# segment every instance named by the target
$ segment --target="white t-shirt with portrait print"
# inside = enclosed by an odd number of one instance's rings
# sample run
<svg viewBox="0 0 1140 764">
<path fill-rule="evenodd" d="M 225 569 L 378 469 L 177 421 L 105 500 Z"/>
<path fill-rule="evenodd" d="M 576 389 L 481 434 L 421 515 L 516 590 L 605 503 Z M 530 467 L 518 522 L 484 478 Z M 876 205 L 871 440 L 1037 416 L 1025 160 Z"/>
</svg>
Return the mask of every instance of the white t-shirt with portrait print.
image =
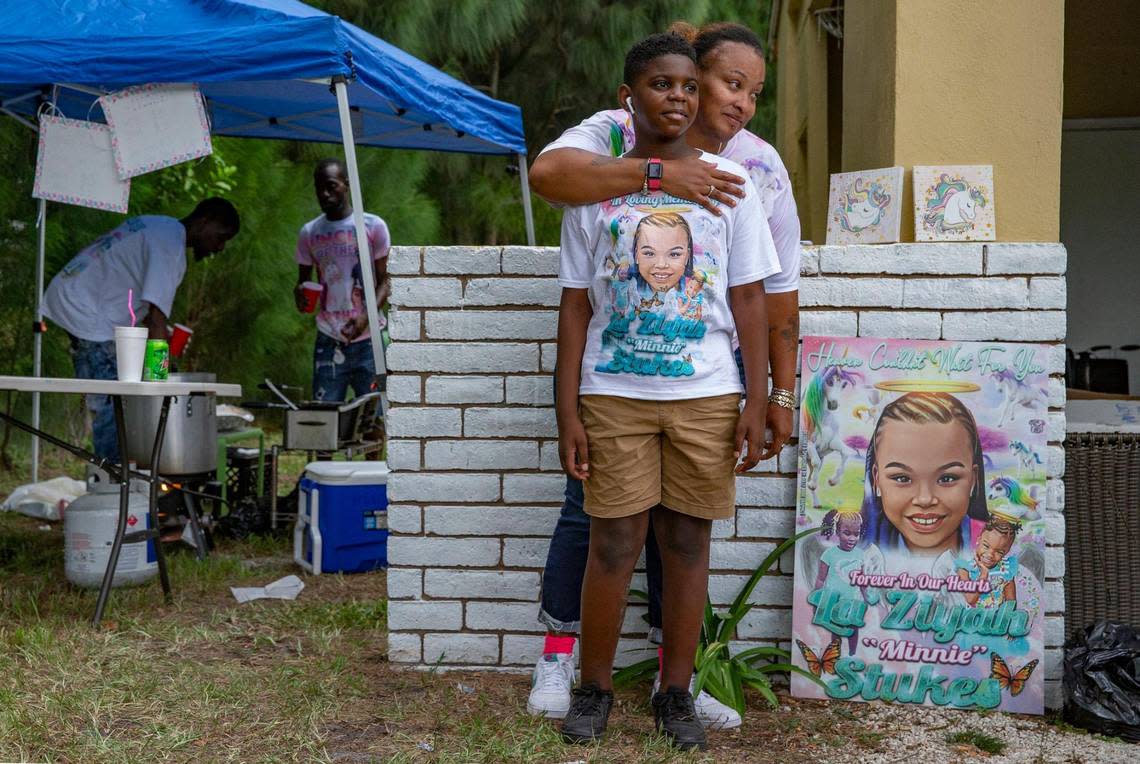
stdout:
<svg viewBox="0 0 1140 764">
<path fill-rule="evenodd" d="M 720 156 L 740 165 L 746 172 L 737 174 L 749 177 L 759 193 L 760 199 L 780 264 L 780 271 L 765 279 L 765 292 L 771 294 L 794 291 L 799 289 L 801 257 L 801 227 L 788 173 L 776 149 L 748 130 L 741 130 L 721 149 Z M 635 143 L 631 117 L 624 109 L 601 110 L 567 130 L 553 142 L 545 147 L 542 153 L 561 148 L 574 148 L 611 156 L 619 156 L 631 149 Z"/>
<path fill-rule="evenodd" d="M 762 280 L 781 269 L 755 187 L 747 179 L 744 199 L 718 217 L 695 203 L 661 192 L 635 193 L 595 204 L 564 209 L 559 274 L 560 286 L 588 290 L 593 314 L 589 325 L 579 393 L 652 400 L 690 399 L 743 392 L 731 347 L 735 325 L 729 302 L 729 288 Z M 747 176 L 737 164 L 704 152 L 701 157 L 729 172 Z"/>
</svg>

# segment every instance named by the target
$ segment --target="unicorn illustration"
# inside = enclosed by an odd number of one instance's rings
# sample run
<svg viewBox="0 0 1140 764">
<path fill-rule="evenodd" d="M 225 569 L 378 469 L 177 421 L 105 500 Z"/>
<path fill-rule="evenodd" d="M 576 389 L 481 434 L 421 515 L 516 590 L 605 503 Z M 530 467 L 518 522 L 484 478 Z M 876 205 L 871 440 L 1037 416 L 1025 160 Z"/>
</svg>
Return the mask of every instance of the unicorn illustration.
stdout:
<svg viewBox="0 0 1140 764">
<path fill-rule="evenodd" d="M 939 233 L 958 232 L 972 228 L 977 212 L 977 207 L 986 205 L 987 201 L 982 190 L 976 186 L 970 186 L 963 178 L 953 178 L 944 172 L 933 189 L 933 198 L 928 199 L 923 220 L 927 227 Z"/>
<path fill-rule="evenodd" d="M 1015 479 L 1003 476 L 991 480 L 988 485 L 986 497 L 988 501 L 1008 501 L 1011 506 L 1024 508 L 1022 513 L 1018 512 L 1024 520 L 1030 521 L 1040 519 L 1040 515 L 1036 509 L 1039 503 L 1036 497 L 1036 486 L 1030 486 L 1028 490 Z"/>
<path fill-rule="evenodd" d="M 1019 474 L 1026 470 L 1032 472 L 1034 465 L 1042 465 L 1043 463 L 1039 454 L 1023 442 L 1019 440 L 1012 440 L 1009 445 L 1009 449 L 1011 453 L 1017 456 L 1019 463 Z"/>
<path fill-rule="evenodd" d="M 825 416 L 825 412 L 835 412 L 839 407 L 841 394 L 849 388 L 853 388 L 863 380 L 863 374 L 829 365 L 813 376 L 804 395 L 803 409 L 807 436 L 805 447 L 808 465 L 808 487 L 811 492 L 813 506 L 820 506 L 817 494 L 819 475 L 827 456 L 837 452 L 841 462 L 827 484 L 834 486 L 839 483 L 848 459 L 858 456 L 856 450 L 841 439 L 838 416 Z"/>
<path fill-rule="evenodd" d="M 856 233 L 880 223 L 885 212 L 891 201 L 891 196 L 882 184 L 872 181 L 868 187 L 864 187 L 864 178 L 856 178 L 853 185 L 848 187 L 838 198 L 838 207 L 839 221 L 843 230 Z"/>
<path fill-rule="evenodd" d="M 1030 385 L 1023 380 L 1018 379 L 1013 371 L 1008 368 L 991 374 L 1004 398 L 1004 402 L 997 425 L 1000 429 L 1007 420 L 1011 423 L 1018 408 L 1036 409 L 1045 405 L 1045 392 L 1041 388 Z"/>
</svg>

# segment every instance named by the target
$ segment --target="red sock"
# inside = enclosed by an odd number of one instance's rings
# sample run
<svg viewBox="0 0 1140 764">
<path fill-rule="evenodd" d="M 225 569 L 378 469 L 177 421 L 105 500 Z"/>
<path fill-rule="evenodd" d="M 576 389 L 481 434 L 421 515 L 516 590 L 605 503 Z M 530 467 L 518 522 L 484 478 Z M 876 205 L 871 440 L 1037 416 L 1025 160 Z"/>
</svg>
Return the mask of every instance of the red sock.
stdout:
<svg viewBox="0 0 1140 764">
<path fill-rule="evenodd" d="M 663 660 L 664 652 L 663 647 L 659 646 L 657 649 L 659 674 L 663 673 Z"/>
<path fill-rule="evenodd" d="M 575 636 L 561 636 L 547 635 L 545 639 L 543 653 L 544 655 L 553 654 L 572 654 L 576 640 Z"/>
</svg>

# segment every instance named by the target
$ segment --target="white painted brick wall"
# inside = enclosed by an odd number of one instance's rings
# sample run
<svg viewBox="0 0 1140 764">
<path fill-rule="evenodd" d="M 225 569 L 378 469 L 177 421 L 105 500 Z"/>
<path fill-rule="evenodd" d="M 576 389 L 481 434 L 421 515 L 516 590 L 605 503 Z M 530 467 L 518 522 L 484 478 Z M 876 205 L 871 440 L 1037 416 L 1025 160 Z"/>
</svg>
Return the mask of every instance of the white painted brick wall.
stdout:
<svg viewBox="0 0 1140 764">
<path fill-rule="evenodd" d="M 538 441 L 482 440 L 447 440 L 426 442 L 424 449 L 424 468 L 430 470 L 458 469 L 463 470 L 501 470 L 534 469 L 538 467 L 539 451 Z"/>
<path fill-rule="evenodd" d="M 550 311 L 471 310 L 465 311 L 433 311 L 425 312 L 426 337 L 430 340 L 473 340 L 502 339 L 547 340 L 556 339 L 557 313 Z"/>
<path fill-rule="evenodd" d="M 902 307 L 904 281 L 900 279 L 872 278 L 861 278 L 857 279 L 823 276 L 803 280 L 799 291 L 801 307 L 826 306 L 859 307 Z"/>
<path fill-rule="evenodd" d="M 529 535 L 548 537 L 553 532 L 560 509 L 553 507 L 455 506 L 428 506 L 424 511 L 424 526 L 427 533 L 436 535 L 495 536 Z"/>
<path fill-rule="evenodd" d="M 387 434 L 392 437 L 406 437 L 457 436 L 462 434 L 462 411 L 457 408 L 427 408 L 392 406 L 387 415 Z"/>
<path fill-rule="evenodd" d="M 503 402 L 504 378 L 496 376 L 441 376 L 437 375 L 428 377 L 425 384 L 425 399 L 427 403 L 498 403 Z"/>
<path fill-rule="evenodd" d="M 807 336 L 813 335 L 822 336 L 856 336 L 859 319 L 859 314 L 853 311 L 834 311 L 802 310 L 800 314 L 800 326 L 801 334 Z"/>
<path fill-rule="evenodd" d="M 1025 278 L 1006 278 L 974 279 L 962 278 L 938 279 L 921 278 L 905 280 L 903 288 L 903 307 L 915 309 L 967 309 L 1026 308 L 1028 300 L 1028 286 Z"/>
<path fill-rule="evenodd" d="M 531 408 L 469 408 L 464 412 L 463 423 L 465 436 L 474 438 L 489 437 L 506 437 L 510 436 L 556 438 L 557 432 L 555 412 L 553 408 Z"/>
<path fill-rule="evenodd" d="M 520 278 L 474 278 L 468 282 L 464 294 L 464 303 L 469 306 L 537 305 L 555 307 L 559 304 L 561 291 L 555 279 L 547 278 Z"/>
<path fill-rule="evenodd" d="M 820 248 L 819 270 L 828 274 L 893 274 L 904 275 L 927 274 L 957 274 L 980 275 L 982 271 L 983 244 L 974 243 L 947 243 L 888 245 L 825 246 Z"/>
<path fill-rule="evenodd" d="M 458 278 L 436 278 L 405 277 L 392 280 L 392 290 L 390 299 L 392 304 L 402 309 L 418 307 L 453 307 L 462 304 L 462 284 Z"/>
<path fill-rule="evenodd" d="M 390 537 L 388 545 L 388 559 L 391 566 L 454 566 L 487 567 L 497 565 L 500 558 L 500 543 L 494 539 L 443 538 L 402 535 L 397 534 Z"/>
<path fill-rule="evenodd" d="M 1021 342 L 1058 341 L 1065 336 L 1066 316 L 1064 311 L 979 311 L 970 313 L 948 312 L 943 315 L 943 338 L 949 340 L 999 340 Z"/>
<path fill-rule="evenodd" d="M 1052 243 L 993 243 L 985 245 L 986 275 L 1020 274 L 1064 274 L 1066 270 L 1067 255 L 1063 245 Z"/>
<path fill-rule="evenodd" d="M 925 311 L 863 311 L 858 315 L 859 336 L 919 339 L 940 339 L 942 319 L 940 313 Z"/>
<path fill-rule="evenodd" d="M 394 247 L 388 264 L 393 277 L 389 390 L 390 482 L 389 659 L 397 663 L 528 667 L 541 653 L 543 629 L 537 622 L 540 577 L 566 485 L 558 463 L 551 374 L 555 366 L 558 249 L 515 247 Z M 805 248 L 801 266 L 801 334 L 926 338 L 1055 342 L 1045 363 L 1050 373 L 1047 462 L 1046 569 L 1045 594 L 1048 692 L 1059 697 L 1057 662 L 1064 635 L 1064 520 L 1063 383 L 1066 292 L 1064 247 L 1054 244 L 929 243 L 897 245 Z M 731 603 L 760 559 L 793 531 L 797 445 L 793 442 L 777 457 L 737 480 L 738 510 L 735 519 L 714 523 L 709 596 L 719 608 Z M 789 644 L 793 581 L 789 551 L 749 598 L 757 606 L 742 624 L 734 651 L 760 644 Z M 642 637 L 644 604 L 635 601 L 627 610 L 617 654 L 619 666 L 653 655 Z M 645 573 L 638 572 L 632 586 L 645 589 Z"/>
<path fill-rule="evenodd" d="M 421 388 L 422 384 L 420 377 L 409 375 L 389 375 L 387 382 L 387 390 L 389 401 L 396 403 L 418 403 L 422 402 Z"/>
<path fill-rule="evenodd" d="M 559 263 L 559 247 L 505 247 L 502 254 L 502 273 L 507 274 L 546 276 L 557 276 Z"/>
<path fill-rule="evenodd" d="M 406 343 L 394 342 L 388 350 L 387 362 L 391 371 L 443 372 L 460 373 L 529 372 L 538 371 L 539 348 L 535 345 L 516 343 Z"/>
<path fill-rule="evenodd" d="M 389 630 L 393 632 L 410 631 L 419 631 L 431 629 L 440 630 L 459 630 L 462 625 L 462 603 L 458 601 L 398 601 L 394 600 L 389 602 L 388 615 Z"/>
<path fill-rule="evenodd" d="M 423 248 L 418 246 L 394 246 L 389 249 L 388 262 L 388 273 L 394 275 L 404 275 L 419 274 L 421 270 Z"/>
<path fill-rule="evenodd" d="M 423 658 L 424 664 L 493 665 L 498 664 L 499 654 L 499 637 L 495 635 L 455 634 L 424 634 Z"/>
<path fill-rule="evenodd" d="M 423 256 L 424 273 L 432 274 L 465 275 L 470 274 L 492 274 L 500 272 L 500 250 L 496 247 L 426 247 Z"/>
<path fill-rule="evenodd" d="M 554 406 L 554 400 L 553 377 L 549 375 L 540 375 L 536 376 L 511 376 L 506 379 L 506 403 L 511 404 L 519 404 L 531 406 Z"/>
<path fill-rule="evenodd" d="M 537 601 L 539 589 L 539 574 L 534 572 L 474 571 L 465 570 L 457 571 L 442 569 L 430 569 L 425 572 L 423 585 L 425 596 L 442 598 L 475 598 Z"/>
<path fill-rule="evenodd" d="M 494 501 L 500 499 L 500 476 L 496 474 L 409 473 L 398 472 L 389 476 L 387 492 L 390 501 L 397 502 L 411 501 L 432 502 L 461 500 L 472 501 Z"/>
</svg>

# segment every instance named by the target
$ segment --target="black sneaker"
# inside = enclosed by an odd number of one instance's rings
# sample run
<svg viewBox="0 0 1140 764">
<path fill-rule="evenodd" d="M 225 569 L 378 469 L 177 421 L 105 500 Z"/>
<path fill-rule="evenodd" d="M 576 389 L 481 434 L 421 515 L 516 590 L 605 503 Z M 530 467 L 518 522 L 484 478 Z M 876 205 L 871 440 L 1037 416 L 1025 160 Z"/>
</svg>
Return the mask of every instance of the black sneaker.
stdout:
<svg viewBox="0 0 1140 764">
<path fill-rule="evenodd" d="M 705 750 L 707 743 L 704 729 L 696 715 L 693 698 L 687 688 L 670 687 L 664 692 L 659 692 L 654 695 L 651 702 L 654 712 L 656 730 L 664 734 L 673 747 L 684 750 Z"/>
<path fill-rule="evenodd" d="M 601 738 L 607 727 L 608 719 L 613 703 L 613 692 L 601 690 L 596 683 L 590 683 L 573 690 L 571 703 L 561 726 L 561 736 L 566 743 L 589 743 Z"/>
</svg>

